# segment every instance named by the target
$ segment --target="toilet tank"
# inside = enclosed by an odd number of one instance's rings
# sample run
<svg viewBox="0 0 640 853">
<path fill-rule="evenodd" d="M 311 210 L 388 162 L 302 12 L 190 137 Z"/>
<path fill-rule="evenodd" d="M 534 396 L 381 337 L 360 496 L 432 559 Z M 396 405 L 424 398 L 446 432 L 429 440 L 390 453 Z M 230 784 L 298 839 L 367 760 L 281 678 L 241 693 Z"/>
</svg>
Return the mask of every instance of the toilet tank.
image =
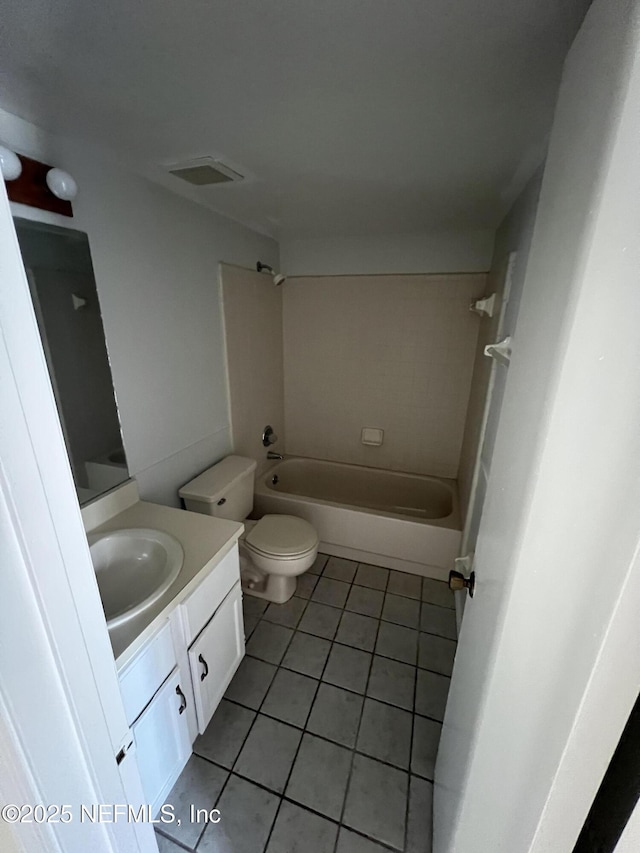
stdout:
<svg viewBox="0 0 640 853">
<path fill-rule="evenodd" d="M 179 489 L 179 495 L 184 501 L 187 510 L 236 521 L 244 521 L 253 509 L 255 471 L 257 464 L 255 460 L 233 455 L 225 458 Z"/>
</svg>

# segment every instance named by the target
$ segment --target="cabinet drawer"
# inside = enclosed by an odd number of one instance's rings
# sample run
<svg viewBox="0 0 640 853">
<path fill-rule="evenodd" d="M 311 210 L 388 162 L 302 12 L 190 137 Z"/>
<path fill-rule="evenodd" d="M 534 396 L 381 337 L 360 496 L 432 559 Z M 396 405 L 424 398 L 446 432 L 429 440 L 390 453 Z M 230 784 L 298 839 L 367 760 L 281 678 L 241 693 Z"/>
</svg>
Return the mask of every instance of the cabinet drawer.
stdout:
<svg viewBox="0 0 640 853">
<path fill-rule="evenodd" d="M 130 664 L 125 667 L 119 675 L 120 688 L 127 721 L 130 726 L 150 701 L 167 676 L 177 664 L 170 623 L 166 621 L 156 634 L 152 636 Z"/>
<path fill-rule="evenodd" d="M 183 603 L 184 625 L 186 644 L 190 645 L 210 619 L 232 588 L 240 579 L 238 547 L 237 543 Z"/>
<path fill-rule="evenodd" d="M 189 650 L 189 660 L 199 733 L 203 734 L 236 670 L 244 655 L 244 639 L 241 586 L 238 581 L 213 617 L 198 637 Z"/>
</svg>

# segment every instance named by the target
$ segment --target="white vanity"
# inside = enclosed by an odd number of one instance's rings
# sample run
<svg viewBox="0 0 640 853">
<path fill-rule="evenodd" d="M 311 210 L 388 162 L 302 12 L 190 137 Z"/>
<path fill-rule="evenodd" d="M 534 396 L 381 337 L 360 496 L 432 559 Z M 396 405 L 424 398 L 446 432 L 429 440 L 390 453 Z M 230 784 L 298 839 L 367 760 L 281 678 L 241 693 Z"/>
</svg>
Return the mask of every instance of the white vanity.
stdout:
<svg viewBox="0 0 640 853">
<path fill-rule="evenodd" d="M 163 803 L 191 754 L 193 742 L 199 732 L 203 733 L 244 655 L 244 635 L 237 540 L 244 528 L 238 523 L 140 501 L 136 483 L 132 481 L 83 509 L 85 528 L 90 535 L 119 530 L 154 529 L 168 534 L 179 542 L 184 552 L 183 562 L 177 577 L 160 597 L 133 618 L 109 630 L 127 721 L 132 731 L 145 798 L 155 813 Z"/>
</svg>

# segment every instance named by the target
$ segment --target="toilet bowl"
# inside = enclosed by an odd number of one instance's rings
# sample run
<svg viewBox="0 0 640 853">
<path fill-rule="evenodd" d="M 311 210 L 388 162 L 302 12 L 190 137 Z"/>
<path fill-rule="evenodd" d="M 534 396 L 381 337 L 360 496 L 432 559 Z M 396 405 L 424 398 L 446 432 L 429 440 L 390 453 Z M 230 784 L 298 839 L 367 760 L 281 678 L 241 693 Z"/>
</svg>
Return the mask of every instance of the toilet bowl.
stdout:
<svg viewBox="0 0 640 853">
<path fill-rule="evenodd" d="M 318 552 L 319 538 L 313 526 L 303 519 L 288 515 L 267 515 L 256 521 L 247 519 L 253 508 L 253 498 L 256 461 L 238 456 L 229 456 L 207 470 L 179 490 L 187 510 L 199 512 L 217 517 L 243 522 L 245 529 L 239 543 L 242 589 L 248 594 L 277 603 L 284 603 L 295 593 L 297 577 L 313 565 Z"/>
<path fill-rule="evenodd" d="M 257 521 L 245 521 L 245 532 L 240 541 L 241 575 L 243 586 L 247 593 L 277 603 L 284 603 L 295 593 L 297 577 L 312 566 L 317 555 L 319 541 L 315 529 L 307 522 L 302 519 L 287 515 L 268 515 Z"/>
</svg>

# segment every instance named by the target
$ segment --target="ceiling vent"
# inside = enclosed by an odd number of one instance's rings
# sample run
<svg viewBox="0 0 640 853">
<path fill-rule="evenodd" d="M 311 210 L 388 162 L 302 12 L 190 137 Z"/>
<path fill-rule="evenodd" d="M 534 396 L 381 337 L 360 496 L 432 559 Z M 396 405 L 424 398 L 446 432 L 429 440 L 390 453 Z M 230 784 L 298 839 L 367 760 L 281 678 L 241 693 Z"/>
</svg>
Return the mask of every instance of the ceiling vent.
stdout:
<svg viewBox="0 0 640 853">
<path fill-rule="evenodd" d="M 243 176 L 218 160 L 211 157 L 207 157 L 167 167 L 169 173 L 193 185 L 200 186 L 239 181 L 243 180 Z"/>
</svg>

